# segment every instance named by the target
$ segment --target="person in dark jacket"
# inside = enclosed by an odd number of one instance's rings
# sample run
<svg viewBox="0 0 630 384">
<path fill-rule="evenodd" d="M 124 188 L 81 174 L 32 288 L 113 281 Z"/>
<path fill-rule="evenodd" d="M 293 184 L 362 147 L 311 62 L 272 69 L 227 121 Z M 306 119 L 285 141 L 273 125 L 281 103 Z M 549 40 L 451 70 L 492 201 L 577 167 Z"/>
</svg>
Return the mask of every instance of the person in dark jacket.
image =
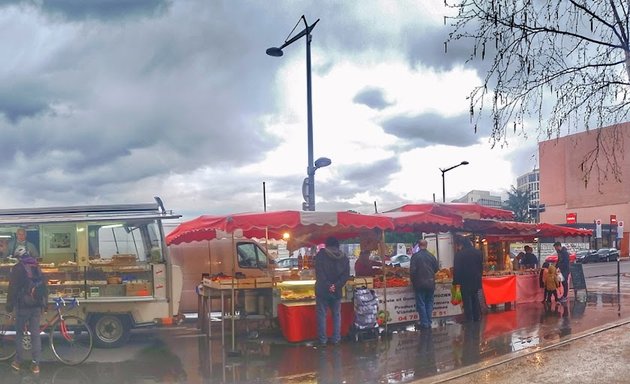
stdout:
<svg viewBox="0 0 630 384">
<path fill-rule="evenodd" d="M 524 256 L 522 265 L 527 269 L 536 269 L 538 265 L 538 259 L 534 253 L 532 247 L 528 245 L 527 244 L 524 248 L 525 253 Z"/>
<path fill-rule="evenodd" d="M 317 327 L 317 335 L 320 346 L 325 346 L 327 342 L 326 317 L 328 308 L 330 307 L 333 321 L 333 326 L 332 343 L 335 345 L 339 343 L 341 339 L 341 302 L 342 290 L 348 279 L 350 270 L 348 257 L 343 254 L 339 248 L 339 241 L 333 237 L 329 237 L 325 242 L 325 248 L 323 248 L 315 255 L 315 265 L 316 281 L 315 285 L 316 305 Z"/>
<path fill-rule="evenodd" d="M 481 308 L 479 298 L 479 291 L 482 287 L 483 258 L 480 250 L 475 249 L 470 240 L 462 236 L 457 236 L 455 240 L 457 252 L 454 257 L 453 284 L 460 285 L 462 297 L 463 308 L 466 321 L 480 321 L 481 313 Z"/>
<path fill-rule="evenodd" d="M 431 328 L 435 286 L 435 273 L 439 270 L 439 266 L 435 257 L 427 249 L 427 241 L 423 239 L 418 242 L 419 251 L 412 255 L 410 263 L 410 276 L 412 284 L 414 288 L 416 300 L 416 309 L 419 315 L 419 325 L 421 329 L 429 329 Z"/>
<path fill-rule="evenodd" d="M 39 372 L 39 365 L 41 357 L 41 339 L 39 331 L 33 332 L 33 330 L 39 330 L 41 316 L 43 308 L 41 304 L 26 305 L 21 298 L 29 285 L 29 278 L 26 269 L 29 268 L 32 274 L 41 273 L 38 262 L 24 247 L 19 247 L 14 254 L 19 257 L 20 261 L 11 269 L 7 298 L 6 310 L 9 314 L 15 310 L 16 314 L 16 352 L 15 359 L 11 365 L 14 370 L 19 371 L 25 359 L 25 352 L 23 342 L 22 344 L 24 330 L 26 325 L 31 332 L 31 350 L 32 356 L 31 371 L 37 375 Z"/>
<path fill-rule="evenodd" d="M 378 267 L 380 267 L 380 264 L 370 259 L 370 250 L 362 250 L 355 264 L 355 276 L 360 277 L 374 277 L 377 273 Z"/>
<path fill-rule="evenodd" d="M 562 296 L 559 301 L 563 303 L 567 302 L 567 298 L 569 289 L 568 279 L 570 274 L 569 267 L 569 253 L 566 247 L 562 246 L 561 242 L 555 242 L 553 245 L 557 253 L 558 257 L 556 267 L 559 268 L 561 273 L 564 278 L 562 282 L 563 292 Z"/>
</svg>

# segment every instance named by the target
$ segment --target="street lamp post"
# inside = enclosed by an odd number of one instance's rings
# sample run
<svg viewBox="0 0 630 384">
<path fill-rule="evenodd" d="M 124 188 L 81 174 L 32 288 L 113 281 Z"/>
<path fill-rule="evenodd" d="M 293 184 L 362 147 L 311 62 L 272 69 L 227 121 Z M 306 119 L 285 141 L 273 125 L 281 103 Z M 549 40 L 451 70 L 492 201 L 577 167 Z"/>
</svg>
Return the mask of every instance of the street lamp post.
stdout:
<svg viewBox="0 0 630 384">
<path fill-rule="evenodd" d="M 306 36 L 306 66 L 307 88 L 307 145 L 308 153 L 307 176 L 302 186 L 302 190 L 305 201 L 303 204 L 303 210 L 308 211 L 315 211 L 315 192 L 314 177 L 316 169 L 331 165 L 331 160 L 324 157 L 319 158 L 314 161 L 313 144 L 312 98 L 311 77 L 311 43 L 312 37 L 311 33 L 319 19 L 309 26 L 303 14 L 300 19 L 304 23 L 305 27 L 302 31 L 293 37 L 287 40 L 279 47 L 273 47 L 266 50 L 267 55 L 275 57 L 281 57 L 283 53 L 282 49 L 303 37 Z"/>
<path fill-rule="evenodd" d="M 442 202 L 445 203 L 445 173 L 453 169 L 463 165 L 467 165 L 470 163 L 467 161 L 462 161 L 462 162 L 458 164 L 445 169 L 440 168 L 442 179 Z"/>
</svg>

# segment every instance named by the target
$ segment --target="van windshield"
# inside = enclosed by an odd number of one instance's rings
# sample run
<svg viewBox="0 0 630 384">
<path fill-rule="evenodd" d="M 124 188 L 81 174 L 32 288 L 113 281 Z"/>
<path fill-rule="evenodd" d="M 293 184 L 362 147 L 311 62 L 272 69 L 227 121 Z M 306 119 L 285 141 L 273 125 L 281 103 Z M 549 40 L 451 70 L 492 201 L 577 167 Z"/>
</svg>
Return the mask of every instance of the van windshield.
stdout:
<svg viewBox="0 0 630 384">
<path fill-rule="evenodd" d="M 238 243 L 237 246 L 238 261 L 239 267 L 244 268 L 256 268 L 265 269 L 268 267 L 268 263 L 267 258 L 265 253 L 257 244 L 251 243 Z"/>
</svg>

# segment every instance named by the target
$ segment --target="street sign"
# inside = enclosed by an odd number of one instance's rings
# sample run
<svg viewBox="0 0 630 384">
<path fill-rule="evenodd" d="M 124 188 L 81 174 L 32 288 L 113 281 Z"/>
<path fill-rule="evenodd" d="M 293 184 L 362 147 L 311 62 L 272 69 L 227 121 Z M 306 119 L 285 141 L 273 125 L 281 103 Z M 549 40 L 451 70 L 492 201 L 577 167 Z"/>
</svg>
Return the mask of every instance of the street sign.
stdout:
<svg viewBox="0 0 630 384">
<path fill-rule="evenodd" d="M 624 222 L 621 220 L 617 222 L 617 238 L 619 239 L 623 238 L 624 226 Z"/>
<path fill-rule="evenodd" d="M 616 215 L 611 214 L 610 217 L 610 224 L 613 225 L 617 224 L 617 220 Z"/>
<path fill-rule="evenodd" d="M 598 220 L 595 220 L 596 228 L 596 237 L 597 239 L 601 239 L 602 237 L 602 224 L 600 219 L 596 219 Z"/>
</svg>

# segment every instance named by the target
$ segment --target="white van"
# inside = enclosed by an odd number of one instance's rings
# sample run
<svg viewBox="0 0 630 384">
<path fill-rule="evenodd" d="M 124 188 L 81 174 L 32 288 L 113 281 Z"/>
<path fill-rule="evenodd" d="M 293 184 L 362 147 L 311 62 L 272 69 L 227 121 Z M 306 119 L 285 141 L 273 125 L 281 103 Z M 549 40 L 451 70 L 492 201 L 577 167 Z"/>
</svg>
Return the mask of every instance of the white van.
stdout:
<svg viewBox="0 0 630 384">
<path fill-rule="evenodd" d="M 193 313 L 198 311 L 198 295 L 196 291 L 197 286 L 201 283 L 203 274 L 211 276 L 222 274 L 227 276 L 258 277 L 272 277 L 274 265 L 269 255 L 261 245 L 253 239 L 241 238 L 222 238 L 217 239 L 169 245 L 169 254 L 174 264 L 182 270 L 183 276 L 183 285 L 180 306 L 180 311 L 184 313 Z"/>
</svg>

